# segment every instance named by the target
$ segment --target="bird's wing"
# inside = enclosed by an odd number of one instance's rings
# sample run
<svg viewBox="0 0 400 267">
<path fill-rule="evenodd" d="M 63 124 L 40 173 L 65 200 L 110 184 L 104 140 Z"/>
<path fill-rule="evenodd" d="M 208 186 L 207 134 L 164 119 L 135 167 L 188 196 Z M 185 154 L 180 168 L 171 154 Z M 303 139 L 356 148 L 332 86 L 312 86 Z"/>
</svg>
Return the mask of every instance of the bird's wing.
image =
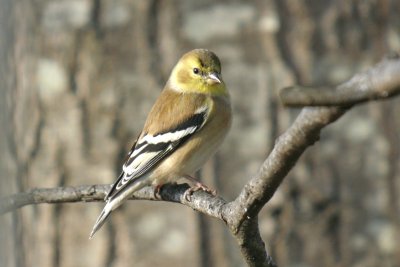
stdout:
<svg viewBox="0 0 400 267">
<path fill-rule="evenodd" d="M 125 162 L 127 162 L 134 151 L 137 143 L 140 137 L 140 134 L 135 140 L 129 152 L 126 156 L 125 158 Z M 114 183 L 112 188 L 111 189 L 107 194 L 104 199 L 104 200 L 108 200 L 110 197 L 115 188 L 116 183 Z M 124 173 L 123 170 L 117 179 L 117 182 L 123 177 Z"/>
<path fill-rule="evenodd" d="M 206 121 L 208 114 L 208 106 L 203 106 L 186 119 L 173 128 L 154 135 L 144 134 L 136 143 L 131 151 L 127 160 L 123 166 L 123 171 L 106 197 L 106 200 L 112 199 L 116 196 L 136 180 L 146 174 L 168 155 L 172 153 L 189 139 L 189 138 L 203 127 Z"/>
</svg>

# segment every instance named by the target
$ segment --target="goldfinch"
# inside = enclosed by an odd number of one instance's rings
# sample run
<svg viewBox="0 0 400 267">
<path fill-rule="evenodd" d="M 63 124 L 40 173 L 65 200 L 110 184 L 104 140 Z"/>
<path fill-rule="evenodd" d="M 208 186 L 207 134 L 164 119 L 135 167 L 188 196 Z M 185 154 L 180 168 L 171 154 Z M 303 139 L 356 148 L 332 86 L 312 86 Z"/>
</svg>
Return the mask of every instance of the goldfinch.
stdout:
<svg viewBox="0 0 400 267">
<path fill-rule="evenodd" d="M 128 155 L 127 159 L 122 168 L 122 173 L 112 187 L 105 198 L 106 204 L 96 222 L 90 235 L 90 239 L 104 223 L 107 217 L 137 190 L 149 185 L 155 186 L 157 191 L 164 183 L 174 182 L 183 177 L 193 180 L 190 175 L 197 171 L 216 150 L 226 136 L 231 124 L 231 108 L 229 94 L 221 76 L 221 66 L 220 61 L 214 53 L 205 49 L 195 49 L 183 55 L 174 68 L 166 85 L 149 113 L 143 129 Z M 189 194 L 199 189 L 210 191 L 207 187 L 198 182 L 185 193 Z"/>
</svg>

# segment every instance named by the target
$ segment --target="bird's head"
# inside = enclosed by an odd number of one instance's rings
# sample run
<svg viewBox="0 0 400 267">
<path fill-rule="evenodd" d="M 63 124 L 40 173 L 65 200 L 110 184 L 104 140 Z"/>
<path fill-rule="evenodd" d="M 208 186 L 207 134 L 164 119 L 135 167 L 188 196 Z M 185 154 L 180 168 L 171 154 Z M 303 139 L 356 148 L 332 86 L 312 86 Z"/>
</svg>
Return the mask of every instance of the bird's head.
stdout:
<svg viewBox="0 0 400 267">
<path fill-rule="evenodd" d="M 211 51 L 204 49 L 195 49 L 183 55 L 174 68 L 169 81 L 171 87 L 176 90 L 182 92 L 186 92 L 205 93 L 215 95 L 226 95 L 227 93 L 226 88 L 221 75 L 221 63 L 217 56 Z"/>
</svg>

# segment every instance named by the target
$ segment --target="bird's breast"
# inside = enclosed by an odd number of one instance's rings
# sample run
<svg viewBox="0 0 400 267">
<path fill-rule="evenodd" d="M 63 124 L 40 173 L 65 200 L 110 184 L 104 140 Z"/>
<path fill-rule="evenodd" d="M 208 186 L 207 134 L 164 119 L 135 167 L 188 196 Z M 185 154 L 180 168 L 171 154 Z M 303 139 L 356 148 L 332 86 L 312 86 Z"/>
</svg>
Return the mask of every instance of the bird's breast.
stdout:
<svg viewBox="0 0 400 267">
<path fill-rule="evenodd" d="M 161 184 L 175 181 L 185 175 L 191 175 L 201 167 L 216 151 L 222 142 L 230 128 L 231 122 L 231 108 L 229 102 L 223 99 L 216 99 L 209 116 L 209 119 L 202 129 L 196 133 L 179 148 L 159 164 L 154 173 L 154 180 L 153 184 Z"/>
</svg>

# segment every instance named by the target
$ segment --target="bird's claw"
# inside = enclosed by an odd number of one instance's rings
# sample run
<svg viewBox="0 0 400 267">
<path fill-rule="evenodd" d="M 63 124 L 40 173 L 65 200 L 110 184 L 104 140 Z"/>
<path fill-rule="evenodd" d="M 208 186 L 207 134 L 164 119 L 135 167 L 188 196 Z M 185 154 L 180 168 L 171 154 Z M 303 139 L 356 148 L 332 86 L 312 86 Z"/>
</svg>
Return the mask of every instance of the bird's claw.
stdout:
<svg viewBox="0 0 400 267">
<path fill-rule="evenodd" d="M 185 200 L 190 202 L 191 201 L 191 197 L 194 192 L 201 190 L 206 192 L 214 196 L 216 196 L 217 192 L 216 190 L 211 189 L 205 185 L 199 182 L 198 181 L 195 185 L 195 186 L 188 188 L 185 192 L 183 196 Z"/>
<path fill-rule="evenodd" d="M 160 192 L 162 187 L 162 185 L 156 185 L 155 189 L 154 190 L 154 198 L 160 200 L 162 199 Z"/>
</svg>

